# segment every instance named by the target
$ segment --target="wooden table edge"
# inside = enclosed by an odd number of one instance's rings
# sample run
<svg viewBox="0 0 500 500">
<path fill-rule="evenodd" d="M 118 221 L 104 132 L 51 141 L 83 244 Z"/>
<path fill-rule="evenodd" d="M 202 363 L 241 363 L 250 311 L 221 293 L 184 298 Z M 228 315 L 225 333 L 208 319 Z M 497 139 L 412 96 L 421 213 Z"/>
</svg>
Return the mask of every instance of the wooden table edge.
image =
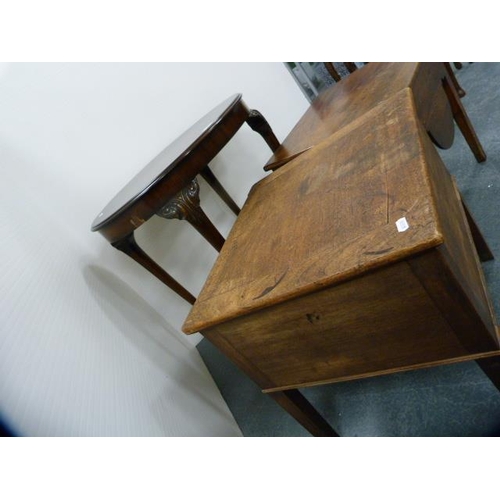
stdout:
<svg viewBox="0 0 500 500">
<path fill-rule="evenodd" d="M 300 297 L 305 294 L 322 290 L 344 283 L 361 276 L 377 270 L 387 265 L 387 262 L 382 255 L 380 259 L 376 259 L 371 261 L 361 268 L 354 268 L 340 275 L 334 276 L 322 283 L 314 283 L 295 289 L 293 293 L 284 294 L 275 301 L 271 303 L 261 303 L 257 304 L 253 307 L 248 307 L 244 310 L 239 309 L 211 320 L 197 320 L 191 321 L 191 311 L 182 326 L 183 333 L 191 335 L 227 322 L 286 302 Z M 427 251 L 439 246 L 444 242 L 444 238 L 440 230 L 436 229 L 436 232 L 419 246 L 410 250 L 405 249 L 394 255 L 391 260 L 391 264 L 406 260 L 410 257 Z M 192 311 L 199 299 L 193 305 Z"/>
</svg>

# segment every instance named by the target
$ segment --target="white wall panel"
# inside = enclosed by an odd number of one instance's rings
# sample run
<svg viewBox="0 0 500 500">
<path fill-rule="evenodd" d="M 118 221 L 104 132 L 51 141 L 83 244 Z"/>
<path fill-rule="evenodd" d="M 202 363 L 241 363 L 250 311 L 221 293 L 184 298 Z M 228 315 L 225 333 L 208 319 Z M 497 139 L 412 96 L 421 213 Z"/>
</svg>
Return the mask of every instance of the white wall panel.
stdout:
<svg viewBox="0 0 500 500">
<path fill-rule="evenodd" d="M 193 345 L 200 338 L 181 335 L 180 328 L 190 306 L 123 254 L 112 248 L 101 236 L 88 230 L 94 217 L 127 180 L 194 121 L 232 93 L 242 92 L 247 103 L 265 114 L 281 140 L 308 104 L 282 64 L 6 64 L 0 65 L 0 249 L 0 415 L 21 435 L 241 435 L 239 430 Z M 195 294 L 199 291 L 217 254 L 187 223 L 157 219 L 143 226 L 136 236 L 146 249 Z M 251 185 L 264 175 L 261 168 L 270 153 L 263 139 L 245 126 L 211 167 L 241 205 Z M 203 206 L 226 235 L 235 218 L 202 182 Z"/>
</svg>

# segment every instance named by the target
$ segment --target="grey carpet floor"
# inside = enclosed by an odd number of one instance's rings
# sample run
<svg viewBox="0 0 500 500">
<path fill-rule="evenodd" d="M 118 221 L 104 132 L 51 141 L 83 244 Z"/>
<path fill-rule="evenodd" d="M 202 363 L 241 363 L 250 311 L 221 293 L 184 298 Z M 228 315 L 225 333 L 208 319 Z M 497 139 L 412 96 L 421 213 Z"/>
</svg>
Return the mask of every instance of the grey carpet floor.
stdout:
<svg viewBox="0 0 500 500">
<path fill-rule="evenodd" d="M 459 364 L 368 379 L 309 388 L 301 391 L 342 436 L 500 436 L 500 394 L 474 362 Z M 483 264 L 483 268 L 496 313 L 500 319 L 500 212 L 500 168 L 500 141 L 497 134 L 500 121 L 500 63 L 474 63 L 457 72 L 457 77 L 467 94 L 462 100 L 489 158 L 484 164 L 477 164 L 461 133 L 457 128 L 453 147 L 440 153 L 449 170 L 456 178 L 463 196 L 497 259 Z M 203 340 L 197 347 L 245 436 L 309 436 L 307 432 L 267 396 L 262 394 L 257 386 L 207 341 Z"/>
</svg>

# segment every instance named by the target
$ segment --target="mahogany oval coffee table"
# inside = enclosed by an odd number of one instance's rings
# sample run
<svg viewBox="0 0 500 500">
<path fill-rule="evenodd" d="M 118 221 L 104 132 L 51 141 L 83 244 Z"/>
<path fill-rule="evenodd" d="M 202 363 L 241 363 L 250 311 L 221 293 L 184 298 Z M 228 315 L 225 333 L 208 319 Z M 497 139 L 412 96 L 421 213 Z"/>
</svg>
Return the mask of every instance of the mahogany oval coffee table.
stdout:
<svg viewBox="0 0 500 500">
<path fill-rule="evenodd" d="M 245 123 L 262 136 L 273 152 L 279 147 L 279 143 L 270 126 L 260 112 L 248 108 L 244 102 L 241 94 L 235 94 L 224 101 L 209 112 L 161 152 L 150 162 L 105 206 L 92 223 L 91 230 L 99 232 L 116 248 L 130 256 L 192 305 L 196 298 L 146 254 L 138 245 L 134 237 L 134 231 L 155 214 L 167 219 L 175 218 L 188 221 L 219 252 L 225 240 L 206 215 L 199 205 L 199 187 L 195 178 L 199 173 L 235 213 L 239 214 L 239 208 L 222 186 L 208 166 L 209 162 L 217 155 L 241 127 Z"/>
</svg>

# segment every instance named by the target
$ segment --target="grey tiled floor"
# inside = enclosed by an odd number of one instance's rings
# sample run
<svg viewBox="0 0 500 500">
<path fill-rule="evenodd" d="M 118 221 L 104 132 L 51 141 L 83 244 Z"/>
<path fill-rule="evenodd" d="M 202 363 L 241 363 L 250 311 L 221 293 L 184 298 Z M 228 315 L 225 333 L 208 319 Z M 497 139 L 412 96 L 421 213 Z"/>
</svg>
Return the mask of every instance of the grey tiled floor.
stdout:
<svg viewBox="0 0 500 500">
<path fill-rule="evenodd" d="M 473 361 L 459 364 L 356 381 L 304 389 L 303 393 L 342 436 L 500 436 L 500 394 Z M 500 63 L 476 63 L 465 67 L 456 74 L 467 94 L 463 102 L 488 155 L 487 163 L 477 164 L 458 129 L 455 142 L 450 150 L 440 152 L 445 163 L 456 179 L 463 195 L 498 260 L 483 264 L 483 268 L 498 318 L 500 311 L 500 143 L 498 136 L 498 127 L 500 123 Z M 208 342 L 204 340 L 197 347 L 245 436 L 309 436 L 307 432 L 266 395 Z"/>
</svg>

